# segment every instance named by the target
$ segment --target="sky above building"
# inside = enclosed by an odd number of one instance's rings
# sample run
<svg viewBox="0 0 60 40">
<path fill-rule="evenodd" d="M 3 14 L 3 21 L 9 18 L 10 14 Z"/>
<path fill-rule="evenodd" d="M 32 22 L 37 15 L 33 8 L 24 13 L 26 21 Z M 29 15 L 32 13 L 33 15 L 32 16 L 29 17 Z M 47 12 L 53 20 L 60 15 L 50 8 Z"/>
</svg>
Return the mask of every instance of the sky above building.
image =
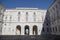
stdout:
<svg viewBox="0 0 60 40">
<path fill-rule="evenodd" d="M 48 9 L 50 5 L 51 5 L 54 0 L 0 0 L 0 4 L 1 2 L 3 4 L 5 8 L 14 8 L 18 7 L 23 8 L 39 8 L 44 9 Z"/>
</svg>

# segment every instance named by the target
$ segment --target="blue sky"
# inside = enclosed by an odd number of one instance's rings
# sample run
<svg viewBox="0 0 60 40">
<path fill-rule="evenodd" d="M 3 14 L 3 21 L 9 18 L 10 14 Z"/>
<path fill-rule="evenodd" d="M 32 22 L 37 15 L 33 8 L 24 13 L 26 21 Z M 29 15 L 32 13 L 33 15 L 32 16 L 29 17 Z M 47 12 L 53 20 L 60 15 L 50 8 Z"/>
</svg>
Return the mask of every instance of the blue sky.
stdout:
<svg viewBox="0 0 60 40">
<path fill-rule="evenodd" d="M 51 4 L 52 4 L 53 0 L 0 0 L 1 3 L 3 3 L 5 8 L 12 8 L 21 7 L 26 8 L 24 7 L 28 8 L 26 7 L 31 8 L 39 8 L 44 9 L 48 9 Z"/>
</svg>

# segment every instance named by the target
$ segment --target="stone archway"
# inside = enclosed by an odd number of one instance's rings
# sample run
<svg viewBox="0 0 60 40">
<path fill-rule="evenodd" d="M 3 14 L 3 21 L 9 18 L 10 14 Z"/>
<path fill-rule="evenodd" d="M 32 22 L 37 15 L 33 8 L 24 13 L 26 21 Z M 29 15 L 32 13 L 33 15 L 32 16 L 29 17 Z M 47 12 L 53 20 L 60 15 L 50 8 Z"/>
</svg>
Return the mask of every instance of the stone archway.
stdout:
<svg viewBox="0 0 60 40">
<path fill-rule="evenodd" d="M 25 35 L 29 35 L 29 26 L 27 25 L 26 24 L 25 28 L 24 32 L 25 30 Z"/>
<path fill-rule="evenodd" d="M 37 26 L 35 24 L 33 27 L 33 35 L 37 35 L 38 34 L 37 30 Z"/>
<path fill-rule="evenodd" d="M 16 27 L 16 35 L 21 35 L 21 27 L 22 26 L 18 25 Z"/>
</svg>

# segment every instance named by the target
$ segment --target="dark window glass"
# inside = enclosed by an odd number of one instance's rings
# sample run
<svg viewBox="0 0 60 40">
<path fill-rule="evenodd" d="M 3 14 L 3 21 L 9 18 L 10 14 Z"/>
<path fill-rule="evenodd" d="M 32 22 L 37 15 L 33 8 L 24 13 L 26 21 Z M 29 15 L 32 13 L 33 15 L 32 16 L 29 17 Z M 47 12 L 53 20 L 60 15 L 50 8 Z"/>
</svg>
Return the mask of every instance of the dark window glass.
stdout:
<svg viewBox="0 0 60 40">
<path fill-rule="evenodd" d="M 50 27 L 50 32 L 52 32 L 52 29 Z"/>
<path fill-rule="evenodd" d="M 55 27 L 55 31 L 57 32 L 57 27 Z"/>
<path fill-rule="evenodd" d="M 44 26 L 42 30 L 44 32 L 45 31 L 44 28 Z"/>
<path fill-rule="evenodd" d="M 53 28 L 53 33 L 54 31 L 54 26 Z"/>
<path fill-rule="evenodd" d="M 60 24 L 58 27 L 60 33 Z"/>
<path fill-rule="evenodd" d="M 54 6 L 53 9 L 54 10 L 55 10 Z"/>
<path fill-rule="evenodd" d="M 47 32 L 49 32 L 49 28 L 47 28 Z"/>
<path fill-rule="evenodd" d="M 48 26 L 48 23 L 45 24 Z"/>
<path fill-rule="evenodd" d="M 58 7 L 58 5 L 56 5 L 56 10 Z"/>
</svg>

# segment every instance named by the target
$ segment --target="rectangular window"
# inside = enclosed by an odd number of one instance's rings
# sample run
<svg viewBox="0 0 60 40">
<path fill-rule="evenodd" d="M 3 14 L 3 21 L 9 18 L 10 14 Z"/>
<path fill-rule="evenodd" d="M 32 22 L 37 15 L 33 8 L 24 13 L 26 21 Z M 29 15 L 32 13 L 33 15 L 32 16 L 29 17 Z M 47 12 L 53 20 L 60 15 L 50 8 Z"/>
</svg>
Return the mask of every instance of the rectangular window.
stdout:
<svg viewBox="0 0 60 40">
<path fill-rule="evenodd" d="M 51 32 L 53 32 L 53 28 L 51 26 Z"/>
<path fill-rule="evenodd" d="M 20 12 L 18 12 L 18 21 L 20 21 Z"/>
<path fill-rule="evenodd" d="M 60 2 L 58 2 L 58 5 L 60 9 Z"/>
<path fill-rule="evenodd" d="M 57 19 L 60 19 L 60 14 L 58 10 L 56 12 L 57 15 Z"/>
<path fill-rule="evenodd" d="M 9 26 L 11 23 L 12 19 L 12 15 L 10 15 L 10 22 Z"/>
<path fill-rule="evenodd" d="M 57 27 L 55 27 L 55 32 L 57 32 Z"/>
<path fill-rule="evenodd" d="M 7 20 L 7 16 L 5 16 L 5 20 Z"/>
<path fill-rule="evenodd" d="M 5 25 L 6 27 L 7 16 L 5 16 Z"/>
<path fill-rule="evenodd" d="M 20 21 L 20 16 L 18 16 L 18 21 Z"/>
<path fill-rule="evenodd" d="M 47 26 L 47 32 L 49 32 L 49 28 Z"/>
<path fill-rule="evenodd" d="M 52 27 L 53 31 L 54 33 L 54 27 Z"/>
<path fill-rule="evenodd" d="M 50 10 L 53 12 L 55 9 L 55 7 L 53 7 L 53 10 Z"/>
<path fill-rule="evenodd" d="M 52 32 L 51 26 L 50 28 L 50 32 Z"/>
<path fill-rule="evenodd" d="M 7 16 L 5 16 L 5 24 L 7 20 Z"/>
<path fill-rule="evenodd" d="M 45 32 L 44 26 L 42 29 L 43 32 Z"/>
<path fill-rule="evenodd" d="M 0 8 L 0 13 L 2 13 L 2 8 Z"/>
<path fill-rule="evenodd" d="M 28 21 L 28 12 L 26 12 L 26 21 Z"/>
<path fill-rule="evenodd" d="M 60 33 L 60 24 L 58 27 L 59 29 L 58 29 Z"/>
<path fill-rule="evenodd" d="M 34 15 L 34 23 L 36 20 L 36 14 L 35 11 L 33 17 Z"/>
<path fill-rule="evenodd" d="M 10 22 L 12 18 L 12 17 L 10 14 Z"/>
<path fill-rule="evenodd" d="M 1 14 L 1 9 L 0 12 Z"/>
<path fill-rule="evenodd" d="M 58 5 L 56 5 L 56 9 L 58 9 Z"/>
<path fill-rule="evenodd" d="M 42 21 L 44 21 L 43 16 L 40 17 L 42 17 Z"/>
</svg>

